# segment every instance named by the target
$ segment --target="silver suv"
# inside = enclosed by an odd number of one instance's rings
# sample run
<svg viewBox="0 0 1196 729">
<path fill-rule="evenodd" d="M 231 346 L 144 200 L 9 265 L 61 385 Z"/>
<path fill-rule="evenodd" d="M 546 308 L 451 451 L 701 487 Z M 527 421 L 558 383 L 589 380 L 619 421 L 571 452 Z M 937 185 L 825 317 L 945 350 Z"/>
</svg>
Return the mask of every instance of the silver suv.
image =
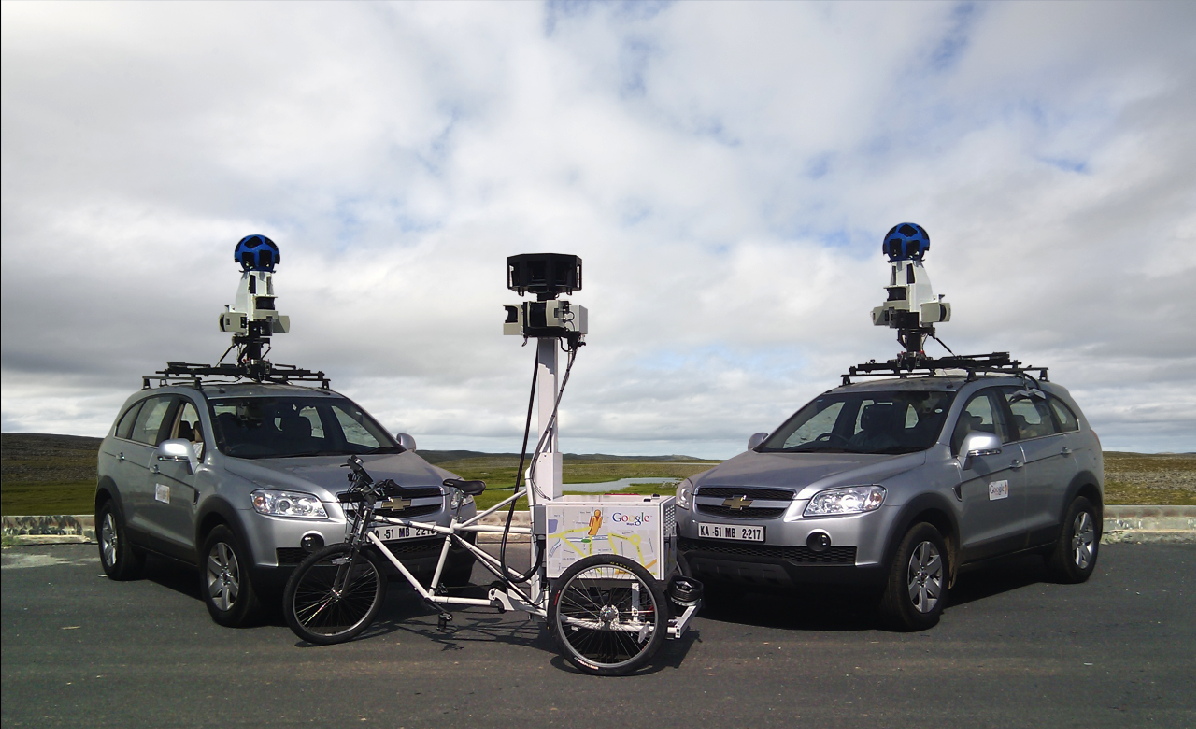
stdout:
<svg viewBox="0 0 1196 729">
<path fill-rule="evenodd" d="M 849 384 L 820 394 L 772 433 L 752 435 L 748 451 L 678 486 L 680 548 L 692 573 L 704 581 L 716 599 L 719 583 L 775 588 L 818 582 L 878 587 L 882 617 L 897 629 L 918 630 L 935 626 L 946 603 L 948 590 L 959 572 L 994 557 L 1030 550 L 1044 553 L 1057 580 L 1080 583 L 1090 577 L 1096 561 L 1102 523 L 1104 480 L 1101 444 L 1071 396 L 1062 386 L 1021 375 L 911 376 Z"/>
<path fill-rule="evenodd" d="M 464 518 L 477 513 L 471 497 L 463 504 L 449 503 L 461 493 L 441 486 L 453 474 L 428 464 L 415 453 L 415 441 L 405 433 L 394 439 L 356 403 L 331 390 L 283 384 L 210 384 L 152 388 L 129 397 L 99 450 L 95 515 L 102 567 L 111 579 L 124 580 L 138 576 L 146 552 L 154 552 L 199 566 L 202 596 L 215 622 L 235 628 L 252 620 L 262 602 L 278 597 L 290 572 L 311 551 L 345 539 L 346 521 L 335 494 L 349 488 L 344 465 L 349 455 L 358 455 L 378 479 L 389 478 L 403 486 L 402 498 L 391 500 L 389 514 L 447 525 L 453 508 Z M 393 527 L 379 535 L 411 571 L 431 574 L 443 540 Z M 473 556 L 463 549 L 451 551 L 446 573 L 450 581 L 466 582 L 473 565 Z"/>
</svg>

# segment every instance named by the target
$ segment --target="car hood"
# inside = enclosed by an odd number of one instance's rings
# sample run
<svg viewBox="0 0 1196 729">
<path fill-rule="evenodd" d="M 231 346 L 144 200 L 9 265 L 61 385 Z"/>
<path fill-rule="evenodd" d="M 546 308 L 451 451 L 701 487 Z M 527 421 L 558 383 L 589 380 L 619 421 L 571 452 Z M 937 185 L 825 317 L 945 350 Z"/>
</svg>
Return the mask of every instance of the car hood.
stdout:
<svg viewBox="0 0 1196 729">
<path fill-rule="evenodd" d="M 227 471 L 263 487 L 301 490 L 315 494 L 323 501 L 335 500 L 334 494 L 349 489 L 348 468 L 344 466 L 348 456 L 307 457 L 249 460 L 228 458 L 225 465 Z M 366 470 L 375 480 L 392 479 L 401 486 L 410 487 L 440 486 L 443 480 L 454 475 L 449 472 L 429 464 L 412 451 L 396 454 L 364 455 L 360 456 Z"/>
<path fill-rule="evenodd" d="M 826 453 L 762 453 L 747 451 L 694 478 L 695 487 L 708 486 L 745 486 L 791 488 L 798 489 L 797 499 L 807 499 L 824 488 L 876 483 L 925 463 L 925 452 L 895 455 L 881 455 Z"/>
</svg>

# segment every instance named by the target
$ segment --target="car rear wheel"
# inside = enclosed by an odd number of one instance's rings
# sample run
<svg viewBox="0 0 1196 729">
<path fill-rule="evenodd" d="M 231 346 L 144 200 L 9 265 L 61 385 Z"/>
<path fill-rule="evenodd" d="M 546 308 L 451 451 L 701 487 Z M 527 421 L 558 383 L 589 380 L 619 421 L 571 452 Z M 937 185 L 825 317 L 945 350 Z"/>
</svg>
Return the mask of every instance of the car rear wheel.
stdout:
<svg viewBox="0 0 1196 729">
<path fill-rule="evenodd" d="M 915 525 L 906 533 L 890 565 L 886 588 L 880 604 L 881 616 L 888 625 L 896 630 L 909 631 L 926 630 L 936 625 L 946 604 L 949 576 L 945 541 L 935 527 L 924 522 Z"/>
<path fill-rule="evenodd" d="M 202 596 L 214 621 L 226 627 L 242 627 L 251 623 L 258 613 L 260 604 L 255 594 L 250 573 L 250 563 L 249 553 L 240 540 L 227 526 L 220 525 L 210 531 L 202 546 L 200 567 Z"/>
<path fill-rule="evenodd" d="M 109 500 L 102 505 L 96 515 L 96 529 L 100 560 L 105 573 L 111 579 L 121 581 L 135 579 L 140 576 L 144 563 L 144 553 L 134 547 L 128 540 L 123 518 L 113 501 Z"/>
<path fill-rule="evenodd" d="M 1097 512 L 1089 500 L 1083 497 L 1077 497 L 1072 503 L 1064 520 L 1059 540 L 1047 561 L 1049 570 L 1056 581 L 1067 584 L 1081 583 L 1089 579 L 1095 567 L 1099 551 L 1100 531 Z"/>
</svg>

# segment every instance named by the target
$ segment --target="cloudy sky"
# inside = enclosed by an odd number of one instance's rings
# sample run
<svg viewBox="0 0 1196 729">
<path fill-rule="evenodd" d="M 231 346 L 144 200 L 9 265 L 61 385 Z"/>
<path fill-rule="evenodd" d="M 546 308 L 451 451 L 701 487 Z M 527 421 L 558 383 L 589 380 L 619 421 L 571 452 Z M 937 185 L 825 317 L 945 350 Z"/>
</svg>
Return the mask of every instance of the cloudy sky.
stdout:
<svg viewBox="0 0 1196 729">
<path fill-rule="evenodd" d="M 959 354 L 1008 349 L 1072 391 L 1109 449 L 1196 451 L 1196 5 L 1192 3 L 330 3 L 4 3 L 2 14 L 2 430 L 103 435 L 124 398 L 166 360 L 215 361 L 229 343 L 215 321 L 239 281 L 232 250 L 243 234 L 265 232 L 283 249 L 275 283 L 293 332 L 276 337 L 273 359 L 319 369 L 390 428 L 413 433 L 422 447 L 517 451 L 532 366 L 532 349 L 501 333 L 506 255 L 542 251 L 574 253 L 584 258 L 585 288 L 571 299 L 590 307 L 590 330 L 562 408 L 563 451 L 730 457 L 757 431 L 770 430 L 854 363 L 898 352 L 892 333 L 869 322 L 888 274 L 880 239 L 895 222 L 915 220 L 932 235 L 927 269 L 954 312 L 938 333 Z"/>
</svg>

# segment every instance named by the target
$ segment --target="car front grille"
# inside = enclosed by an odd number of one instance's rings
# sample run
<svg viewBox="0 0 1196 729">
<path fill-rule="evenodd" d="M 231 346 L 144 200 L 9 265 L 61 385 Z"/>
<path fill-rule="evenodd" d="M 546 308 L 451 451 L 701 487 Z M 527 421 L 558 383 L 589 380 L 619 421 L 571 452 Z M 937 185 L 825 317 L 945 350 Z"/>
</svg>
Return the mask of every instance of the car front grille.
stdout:
<svg viewBox="0 0 1196 729">
<path fill-rule="evenodd" d="M 754 557 L 782 559 L 804 564 L 854 564 L 857 550 L 855 546 L 833 546 L 822 552 L 816 552 L 804 546 L 778 546 L 680 538 L 679 549 L 684 552 L 694 552 L 733 557 Z"/>
<path fill-rule="evenodd" d="M 706 504 L 697 504 L 696 507 L 699 512 L 724 518 L 747 519 L 753 519 L 774 518 L 780 516 L 785 512 L 787 507 L 766 507 L 760 508 L 748 507 L 737 509 L 720 505 Z"/>
<path fill-rule="evenodd" d="M 377 508 L 374 512 L 376 516 L 387 518 L 411 518 L 434 513 L 440 510 L 443 505 L 439 503 L 431 504 L 410 506 L 404 509 L 387 509 Z"/>
<path fill-rule="evenodd" d="M 302 547 L 291 547 L 287 548 L 276 548 L 278 565 L 297 565 L 303 561 L 310 553 Z"/>
<path fill-rule="evenodd" d="M 382 543 L 396 556 L 439 549 L 443 542 L 443 537 L 432 537 L 428 538 L 411 539 L 388 541 Z"/>
<path fill-rule="evenodd" d="M 723 498 L 728 498 L 741 495 L 754 500 L 791 501 L 795 493 L 792 489 L 745 487 L 703 486 L 697 491 L 696 496 L 703 496 Z"/>
</svg>

